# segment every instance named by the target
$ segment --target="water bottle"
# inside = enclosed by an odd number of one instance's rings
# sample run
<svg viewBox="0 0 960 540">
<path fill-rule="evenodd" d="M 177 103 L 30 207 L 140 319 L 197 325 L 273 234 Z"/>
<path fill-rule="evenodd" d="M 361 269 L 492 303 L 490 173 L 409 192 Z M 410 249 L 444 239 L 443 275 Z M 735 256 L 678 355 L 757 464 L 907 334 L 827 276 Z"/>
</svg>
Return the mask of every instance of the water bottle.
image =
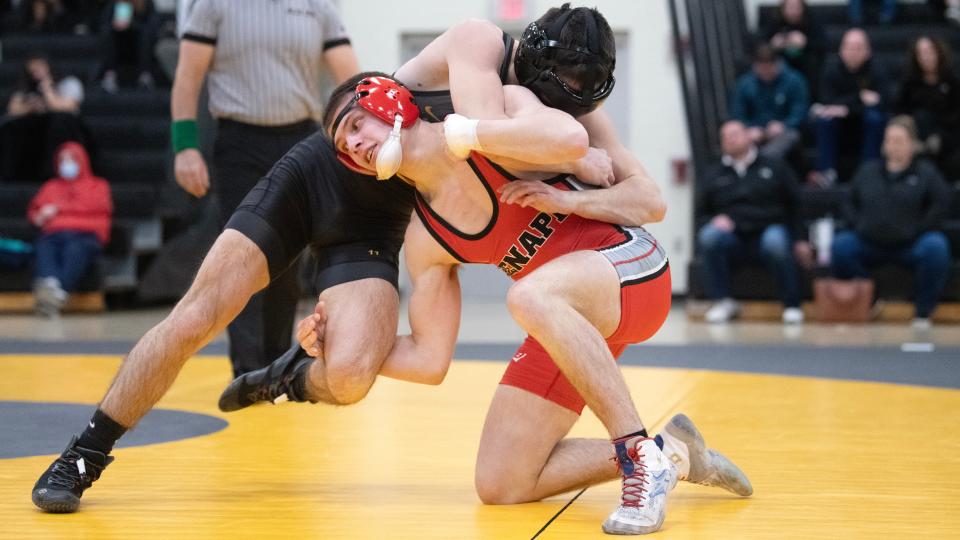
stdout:
<svg viewBox="0 0 960 540">
<path fill-rule="evenodd" d="M 831 258 L 831 249 L 835 226 L 833 217 L 828 215 L 827 217 L 821 218 L 814 221 L 811 231 L 813 236 L 812 242 L 816 249 L 818 265 L 822 267 L 829 267 Z"/>
</svg>

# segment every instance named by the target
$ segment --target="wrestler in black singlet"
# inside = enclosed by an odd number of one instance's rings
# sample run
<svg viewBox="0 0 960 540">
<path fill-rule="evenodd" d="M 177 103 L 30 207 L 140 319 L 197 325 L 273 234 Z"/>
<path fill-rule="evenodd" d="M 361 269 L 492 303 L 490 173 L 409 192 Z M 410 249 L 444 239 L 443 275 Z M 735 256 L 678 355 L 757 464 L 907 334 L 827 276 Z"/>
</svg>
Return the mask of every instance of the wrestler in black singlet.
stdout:
<svg viewBox="0 0 960 540">
<path fill-rule="evenodd" d="M 291 148 L 254 187 L 233 214 L 226 227 L 237 230 L 252 240 L 267 257 L 271 280 L 285 271 L 305 247 L 311 247 L 318 260 L 317 288 L 322 290 L 341 283 L 372 277 L 385 279 L 397 287 L 399 251 L 414 206 L 414 189 L 396 177 L 385 181 L 350 171 L 339 163 L 334 148 L 321 130 Z M 438 122 L 454 111 L 449 90 L 413 92 L 425 121 Z M 504 32 L 504 57 L 499 70 L 501 81 L 506 82 L 514 39 Z"/>
<path fill-rule="evenodd" d="M 384 181 L 350 171 L 339 162 L 333 147 L 322 131 L 318 131 L 289 150 L 254 187 L 235 211 L 225 227 L 237 230 L 252 240 L 267 257 L 271 280 L 285 271 L 305 247 L 313 249 L 318 261 L 317 287 L 322 290 L 338 284 L 370 277 L 382 278 L 397 286 L 399 251 L 413 208 L 413 188 L 396 178 Z"/>
</svg>

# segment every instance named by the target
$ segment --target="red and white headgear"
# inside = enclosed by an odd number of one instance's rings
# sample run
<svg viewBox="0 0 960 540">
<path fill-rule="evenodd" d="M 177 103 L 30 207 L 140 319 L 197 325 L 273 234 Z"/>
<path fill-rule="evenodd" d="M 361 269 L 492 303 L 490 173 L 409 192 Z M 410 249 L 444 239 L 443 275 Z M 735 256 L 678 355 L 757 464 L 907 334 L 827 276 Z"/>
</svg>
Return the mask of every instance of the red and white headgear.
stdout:
<svg viewBox="0 0 960 540">
<path fill-rule="evenodd" d="M 340 112 L 332 125 L 330 136 L 335 137 L 339 125 L 347 113 L 355 106 L 359 106 L 371 113 L 377 118 L 394 127 L 391 133 L 379 150 L 376 165 L 378 179 L 384 180 L 394 176 L 399 169 L 402 159 L 402 148 L 400 142 L 400 129 L 412 126 L 419 117 L 420 112 L 412 94 L 404 85 L 394 79 L 383 76 L 371 76 L 363 79 L 357 84 L 354 96 Z M 338 151 L 338 157 L 349 169 L 365 174 L 370 174 L 367 170 L 361 167 L 346 153 Z"/>
</svg>

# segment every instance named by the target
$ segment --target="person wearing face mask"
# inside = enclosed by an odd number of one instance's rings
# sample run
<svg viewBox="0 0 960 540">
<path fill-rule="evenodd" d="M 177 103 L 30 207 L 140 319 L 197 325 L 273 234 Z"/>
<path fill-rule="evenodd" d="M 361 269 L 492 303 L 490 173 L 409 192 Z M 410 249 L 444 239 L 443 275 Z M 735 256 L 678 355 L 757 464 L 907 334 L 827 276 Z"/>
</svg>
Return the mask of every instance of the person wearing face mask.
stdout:
<svg viewBox="0 0 960 540">
<path fill-rule="evenodd" d="M 54 159 L 57 176 L 45 182 L 29 204 L 27 215 L 30 222 L 42 230 L 35 244 L 36 262 L 34 289 L 37 312 L 47 315 L 57 315 L 79 281 L 94 263 L 109 239 L 113 205 L 108 181 L 92 175 L 87 152 L 78 142 L 67 142 L 58 148 Z"/>
<path fill-rule="evenodd" d="M 84 97 L 84 85 L 74 76 L 58 77 L 44 54 L 35 52 L 28 55 L 23 66 L 23 70 L 7 106 L 6 116 L 0 124 L 0 178 L 12 181 L 40 182 L 54 174 L 56 169 L 49 169 L 47 165 L 59 145 L 70 140 L 89 142 L 88 133 L 79 114 Z"/>
</svg>

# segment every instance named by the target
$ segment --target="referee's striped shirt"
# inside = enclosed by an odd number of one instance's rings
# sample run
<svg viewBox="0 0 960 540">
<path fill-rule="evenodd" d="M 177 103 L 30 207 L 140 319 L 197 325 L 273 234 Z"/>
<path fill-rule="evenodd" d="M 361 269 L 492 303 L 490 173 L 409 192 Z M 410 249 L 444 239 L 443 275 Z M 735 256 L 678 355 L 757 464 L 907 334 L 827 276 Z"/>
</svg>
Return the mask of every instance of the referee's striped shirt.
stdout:
<svg viewBox="0 0 960 540">
<path fill-rule="evenodd" d="M 339 15 L 329 0 L 191 0 L 181 38 L 216 46 L 208 77 L 209 109 L 214 117 L 265 126 L 290 124 L 310 118 L 319 120 L 322 114 L 320 82 L 324 50 L 350 43 Z"/>
</svg>

